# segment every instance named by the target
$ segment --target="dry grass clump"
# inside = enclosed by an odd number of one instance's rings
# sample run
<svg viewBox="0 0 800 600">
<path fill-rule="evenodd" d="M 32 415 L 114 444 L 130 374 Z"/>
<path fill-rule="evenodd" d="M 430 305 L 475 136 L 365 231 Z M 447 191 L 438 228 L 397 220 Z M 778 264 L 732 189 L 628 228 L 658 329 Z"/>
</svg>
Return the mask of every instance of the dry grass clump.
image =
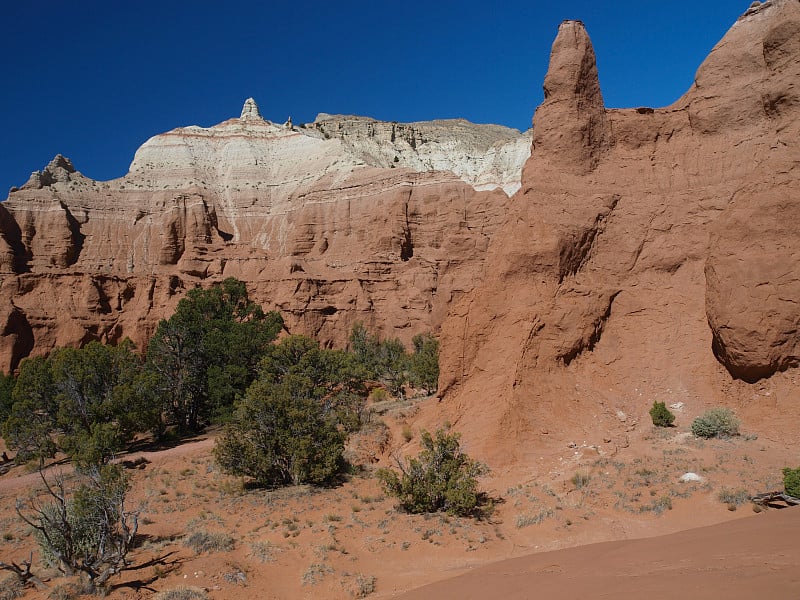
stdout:
<svg viewBox="0 0 800 600">
<path fill-rule="evenodd" d="M 352 593 L 355 598 L 364 598 L 375 592 L 376 588 L 376 577 L 369 575 L 360 574 L 356 577 L 355 586 Z"/>
<path fill-rule="evenodd" d="M 84 595 L 88 591 L 84 586 L 77 582 L 69 582 L 61 583 L 52 588 L 47 596 L 48 600 L 74 600 Z"/>
<path fill-rule="evenodd" d="M 197 554 L 201 554 L 207 552 L 224 552 L 232 550 L 235 544 L 234 538 L 230 535 L 224 532 L 210 532 L 203 530 L 198 530 L 187 537 L 184 542 L 184 545 L 190 548 Z"/>
<path fill-rule="evenodd" d="M 207 600 L 209 597 L 206 591 L 201 588 L 190 586 L 179 586 L 179 587 L 166 590 L 158 593 L 154 596 L 154 600 Z"/>
<path fill-rule="evenodd" d="M 554 510 L 550 508 L 544 509 L 534 514 L 521 514 L 516 517 L 516 527 L 521 528 L 533 525 L 541 524 L 545 520 L 554 516 Z"/>
<path fill-rule="evenodd" d="M 718 494 L 719 501 L 727 505 L 729 510 L 734 512 L 739 506 L 749 502 L 751 496 L 747 489 L 732 490 L 724 487 Z"/>
<path fill-rule="evenodd" d="M 23 596 L 23 587 L 16 575 L 10 575 L 0 579 L 0 600 L 15 600 Z"/>
</svg>

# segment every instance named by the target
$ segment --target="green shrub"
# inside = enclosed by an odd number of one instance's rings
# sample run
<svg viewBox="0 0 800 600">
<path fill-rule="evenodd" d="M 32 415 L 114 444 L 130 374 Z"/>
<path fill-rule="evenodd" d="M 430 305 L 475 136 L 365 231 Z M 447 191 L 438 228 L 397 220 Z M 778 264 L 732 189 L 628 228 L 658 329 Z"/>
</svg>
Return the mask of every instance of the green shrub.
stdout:
<svg viewBox="0 0 800 600">
<path fill-rule="evenodd" d="M 410 376 L 412 384 L 416 386 L 425 389 L 429 393 L 437 391 L 439 374 L 439 341 L 431 334 L 420 334 L 415 336 L 412 340 L 414 351 L 410 358 Z"/>
<path fill-rule="evenodd" d="M 370 393 L 369 397 L 372 402 L 375 403 L 383 402 L 389 399 L 389 395 L 385 388 L 379 387 L 373 389 Z"/>
<path fill-rule="evenodd" d="M 705 413 L 694 420 L 691 428 L 694 435 L 698 437 L 709 438 L 724 438 L 739 435 L 739 421 L 731 410 L 723 407 L 717 407 L 709 410 Z"/>
<path fill-rule="evenodd" d="M 653 424 L 658 427 L 671 427 L 675 419 L 675 415 L 667 408 L 664 402 L 654 401 L 653 405 L 649 411 Z"/>
<path fill-rule="evenodd" d="M 460 435 L 439 428 L 434 437 L 427 431 L 421 431 L 420 438 L 422 449 L 418 457 L 399 463 L 400 473 L 387 469 L 382 469 L 377 472 L 377 476 L 384 486 L 388 494 L 398 498 L 403 509 L 412 513 L 424 513 L 442 511 L 463 516 L 474 514 L 478 509 L 482 495 L 478 491 L 476 478 L 488 472 L 487 467 L 481 463 L 472 459 L 460 449 Z"/>
<path fill-rule="evenodd" d="M 225 420 L 232 412 L 234 402 L 254 380 L 257 374 L 259 362 L 283 328 L 283 320 L 278 312 L 265 313 L 260 306 L 250 299 L 244 282 L 231 277 L 207 289 L 193 288 L 180 300 L 173 315 L 169 319 L 160 321 L 148 345 L 147 356 L 148 367 L 157 378 L 164 410 L 169 420 L 182 431 L 198 431 L 212 420 Z"/>
<path fill-rule="evenodd" d="M 6 420 L 10 416 L 13 403 L 13 391 L 15 384 L 15 380 L 13 375 L 7 375 L 1 372 L 0 373 L 0 423 Z"/>
<path fill-rule="evenodd" d="M 257 483 L 266 486 L 310 484 L 320 485 L 328 483 L 344 468 L 343 456 L 345 433 L 339 429 L 335 413 L 328 410 L 324 403 L 314 397 L 313 385 L 306 377 L 290 376 L 278 385 L 268 379 L 256 381 L 247 391 L 237 408 L 232 420 L 218 439 L 214 451 L 217 462 L 226 473 L 253 478 Z"/>
<path fill-rule="evenodd" d="M 783 468 L 784 482 L 784 486 L 786 494 L 800 499 L 800 467 L 795 469 L 787 468 Z"/>
</svg>

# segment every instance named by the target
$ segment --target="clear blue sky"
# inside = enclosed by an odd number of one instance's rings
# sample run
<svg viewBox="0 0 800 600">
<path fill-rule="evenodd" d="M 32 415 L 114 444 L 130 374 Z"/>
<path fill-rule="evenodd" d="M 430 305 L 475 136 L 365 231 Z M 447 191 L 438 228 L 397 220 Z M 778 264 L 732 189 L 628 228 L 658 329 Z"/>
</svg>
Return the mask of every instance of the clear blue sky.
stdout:
<svg viewBox="0 0 800 600">
<path fill-rule="evenodd" d="M 124 175 L 137 147 L 152 135 L 183 125 L 209 126 L 238 114 L 245 97 L 254 96 L 266 118 L 281 122 L 291 115 L 295 123 L 312 121 L 318 112 L 358 114 L 386 120 L 408 121 L 458 117 L 526 129 L 542 96 L 541 87 L 557 25 L 566 18 L 584 20 L 595 47 L 607 107 L 666 106 L 686 92 L 702 59 L 748 6 L 751 0 L 718 0 L 661 2 L 625 0 L 602 2 L 586 0 L 405 1 L 355 0 L 305 1 L 250 0 L 245 2 L 146 0 L 123 2 L 104 0 L 2 2 L 0 117 L 3 133 L 0 154 L 0 200 L 11 185 L 21 185 L 33 170 L 41 169 L 58 152 L 70 157 L 78 170 L 93 178 L 108 179 Z"/>
</svg>

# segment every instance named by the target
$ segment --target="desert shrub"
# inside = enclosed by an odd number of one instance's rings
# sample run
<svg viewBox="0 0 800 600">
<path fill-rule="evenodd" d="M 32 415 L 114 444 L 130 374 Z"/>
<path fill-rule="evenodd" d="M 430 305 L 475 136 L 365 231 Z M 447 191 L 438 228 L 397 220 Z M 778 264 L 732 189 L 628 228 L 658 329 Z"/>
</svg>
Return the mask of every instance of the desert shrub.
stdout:
<svg viewBox="0 0 800 600">
<path fill-rule="evenodd" d="M 369 397 L 372 402 L 375 403 L 383 402 L 389 399 L 389 395 L 385 388 L 379 387 L 373 389 L 370 393 Z"/>
<path fill-rule="evenodd" d="M 205 600 L 208 598 L 208 594 L 204 589 L 192 586 L 179 586 L 179 587 L 159 592 L 154 596 L 154 600 Z"/>
<path fill-rule="evenodd" d="M 263 563 L 275 561 L 275 554 L 280 552 L 280 548 L 274 545 L 268 540 L 256 541 L 250 544 L 251 552 L 251 556 L 255 557 Z"/>
<path fill-rule="evenodd" d="M 367 375 L 366 371 L 353 354 L 339 350 L 322 349 L 317 341 L 301 335 L 293 335 L 285 338 L 270 348 L 259 365 L 258 379 L 271 381 L 277 384 L 288 383 L 293 380 L 306 382 L 307 386 L 305 393 L 319 402 L 327 416 L 333 419 L 348 433 L 358 430 L 363 425 L 366 415 L 365 409 L 367 392 L 365 382 Z"/>
<path fill-rule="evenodd" d="M 411 358 L 400 341 L 395 338 L 382 341 L 377 335 L 370 334 L 361 323 L 355 323 L 349 339 L 349 352 L 358 364 L 362 366 L 367 377 L 381 381 L 393 396 L 402 398 L 404 385 L 410 381 Z M 425 347 L 427 356 L 433 347 L 430 343 L 425 344 L 422 336 L 419 341 L 420 348 Z M 421 368 L 425 369 L 425 361 L 421 354 L 419 363 Z M 436 345 L 437 358 L 438 362 L 438 345 Z M 427 373 L 428 378 L 432 377 Z"/>
<path fill-rule="evenodd" d="M 740 422 L 730 409 L 723 407 L 711 408 L 693 421 L 691 428 L 694 435 L 698 437 L 709 438 L 721 438 L 732 437 L 738 435 Z"/>
<path fill-rule="evenodd" d="M 533 525 L 538 525 L 548 518 L 551 518 L 554 514 L 554 510 L 550 508 L 542 509 L 537 513 L 533 514 L 521 514 L 516 517 L 516 527 L 521 528 Z"/>
<path fill-rule="evenodd" d="M 15 600 L 22 597 L 24 594 L 23 586 L 19 579 L 16 575 L 9 575 L 0 579 L 0 600 Z"/>
<path fill-rule="evenodd" d="M 667 408 L 664 402 L 654 401 L 653 405 L 649 411 L 653 424 L 658 427 L 671 427 L 675 419 L 675 415 Z"/>
<path fill-rule="evenodd" d="M 0 373 L 0 424 L 10 416 L 13 403 L 13 391 L 15 384 L 15 380 L 13 375 L 7 375 L 1 372 Z"/>
<path fill-rule="evenodd" d="M 800 499 L 800 467 L 795 469 L 787 468 L 783 468 L 784 484 L 785 492 L 789 495 Z"/>
<path fill-rule="evenodd" d="M 44 504 L 32 499 L 27 506 L 18 505 L 17 511 L 21 518 L 32 528 L 44 561 L 68 576 L 80 573 L 88 577 L 90 590 L 102 588 L 112 576 L 128 567 L 127 555 L 132 546 L 138 526 L 137 514 L 126 509 L 125 499 L 129 486 L 126 475 L 118 465 L 104 465 L 85 473 L 79 485 L 69 494 L 63 478 L 58 476 L 52 484 L 42 476 L 49 502 Z"/>
<path fill-rule="evenodd" d="M 750 495 L 746 489 L 732 490 L 724 487 L 718 494 L 718 499 L 723 503 L 728 505 L 729 510 L 736 510 L 738 506 L 742 505 L 749 501 Z"/>
<path fill-rule="evenodd" d="M 56 584 L 49 592 L 47 596 L 48 600 L 76 600 L 92 591 L 79 582 L 73 581 Z"/>
<path fill-rule="evenodd" d="M 665 495 L 655 499 L 648 505 L 640 506 L 639 508 L 639 512 L 646 512 L 650 511 L 656 514 L 660 514 L 667 510 L 673 510 L 672 501 L 669 495 Z"/>
<path fill-rule="evenodd" d="M 232 550 L 235 544 L 234 538 L 230 535 L 224 532 L 209 532 L 201 529 L 188 535 L 184 541 L 184 545 L 190 548 L 197 554 L 201 554 L 207 552 L 224 552 Z"/>
<path fill-rule="evenodd" d="M 414 351 L 409 360 L 410 370 L 410 378 L 413 385 L 425 389 L 428 393 L 437 391 L 439 374 L 439 341 L 431 334 L 420 334 L 413 337 L 412 342 L 414 347 Z"/>
<path fill-rule="evenodd" d="M 3 427 L 3 436 L 10 448 L 16 450 L 20 461 L 51 456 L 59 449 L 65 451 L 81 468 L 105 463 L 137 433 L 152 430 L 161 417 L 155 398 L 155 385 L 151 374 L 142 369 L 142 359 L 135 353 L 133 343 L 126 339 L 116 346 L 92 342 L 81 348 L 58 348 L 45 358 L 41 357 L 23 360 L 13 391 L 13 404 Z"/>
<path fill-rule="evenodd" d="M 434 436 L 423 430 L 420 434 L 422 449 L 417 458 L 411 458 L 408 462 L 398 461 L 400 473 L 387 469 L 381 469 L 376 473 L 388 494 L 398 498 L 403 509 L 412 513 L 424 513 L 441 511 L 464 516 L 473 515 L 477 510 L 482 496 L 478 490 L 477 478 L 488 471 L 487 467 L 481 463 L 472 459 L 460 449 L 460 436 L 456 433 L 449 433 L 444 429 L 439 429 Z"/>
<path fill-rule="evenodd" d="M 373 576 L 366 576 L 360 573 L 356 578 L 352 593 L 355 598 L 364 598 L 375 592 L 376 588 L 376 578 Z"/>
</svg>

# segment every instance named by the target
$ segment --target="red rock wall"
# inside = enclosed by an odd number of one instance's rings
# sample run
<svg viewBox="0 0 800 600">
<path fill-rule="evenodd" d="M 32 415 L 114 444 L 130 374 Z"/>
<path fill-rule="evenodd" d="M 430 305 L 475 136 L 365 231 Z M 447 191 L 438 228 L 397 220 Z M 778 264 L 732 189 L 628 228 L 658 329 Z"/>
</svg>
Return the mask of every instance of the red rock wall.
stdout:
<svg viewBox="0 0 800 600">
<path fill-rule="evenodd" d="M 644 419 L 653 401 L 684 402 L 696 412 L 709 405 L 728 404 L 746 415 L 761 390 L 773 402 L 795 402 L 788 415 L 800 416 L 800 404 L 794 401 L 794 372 L 778 373 L 800 360 L 799 256 L 800 158 L 800 2 L 776 0 L 740 19 L 699 69 L 695 86 L 668 108 L 611 110 L 603 107 L 591 43 L 581 23 L 565 22 L 558 31 L 545 84 L 546 99 L 534 117 L 534 149 L 524 171 L 522 189 L 512 199 L 508 216 L 490 244 L 485 280 L 456 304 L 443 326 L 442 403 L 428 418 L 457 422 L 477 450 L 496 464 L 520 460 L 536 445 L 571 424 L 596 439 L 598 431 L 613 432 L 621 444 L 631 415 Z M 755 389 L 746 382 L 773 376 Z"/>
</svg>

